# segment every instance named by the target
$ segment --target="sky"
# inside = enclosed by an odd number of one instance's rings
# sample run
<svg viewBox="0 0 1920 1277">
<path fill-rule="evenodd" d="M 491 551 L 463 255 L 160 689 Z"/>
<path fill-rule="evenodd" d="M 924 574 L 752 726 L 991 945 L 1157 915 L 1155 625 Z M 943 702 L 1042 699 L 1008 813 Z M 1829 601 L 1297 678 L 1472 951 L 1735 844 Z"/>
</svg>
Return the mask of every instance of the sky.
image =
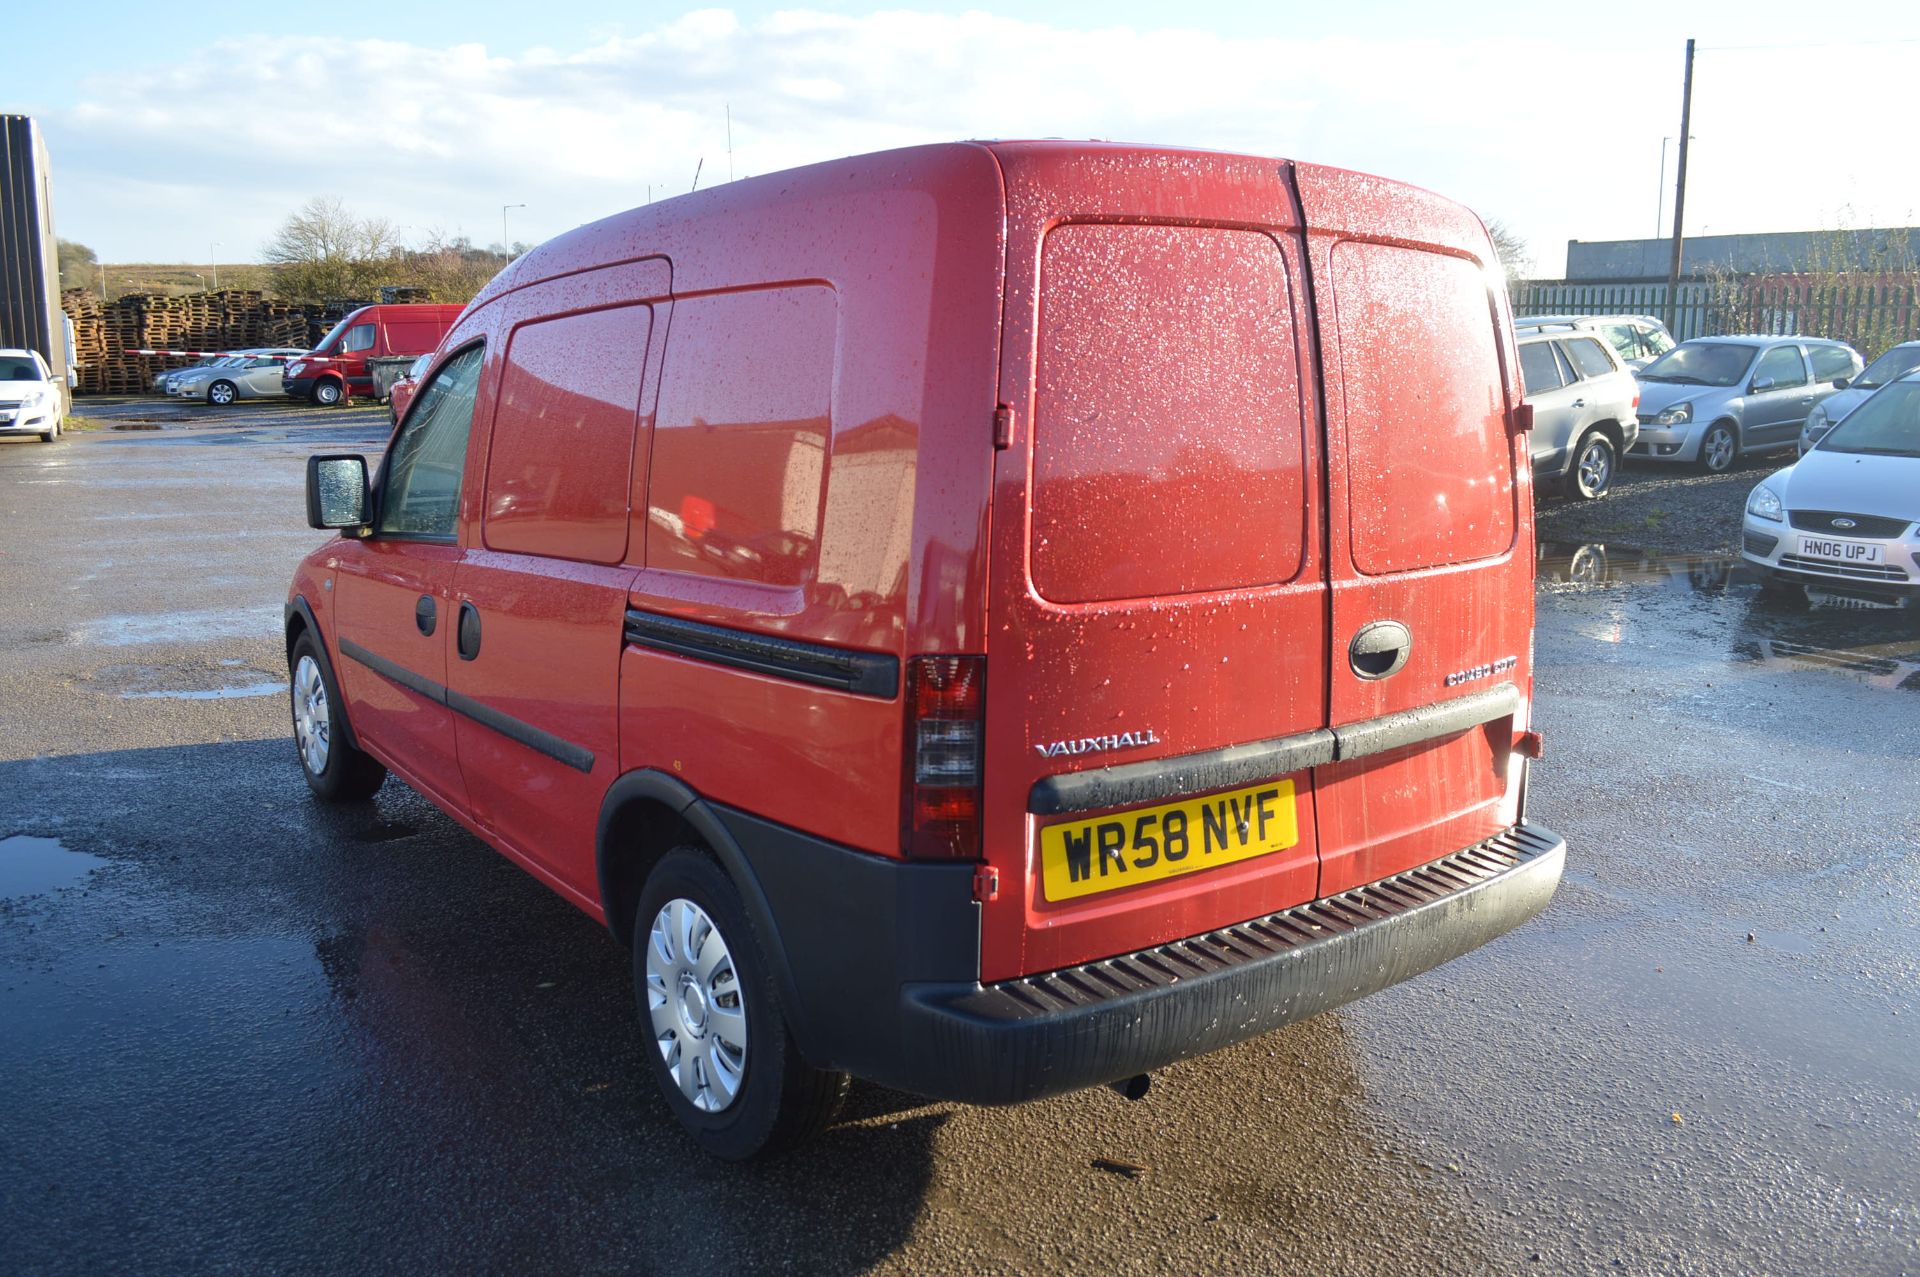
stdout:
<svg viewBox="0 0 1920 1277">
<path fill-rule="evenodd" d="M 968 137 L 1089 137 L 1249 152 L 1360 169 L 1426 186 L 1505 223 L 1529 242 L 1535 276 L 1559 275 L 1568 239 L 1640 238 L 1671 229 L 1674 148 L 1686 38 L 1698 38 L 1686 226 L 1689 234 L 1920 224 L 1920 165 L 1905 142 L 1920 35 L 1920 6 L 1874 0 L 1845 7 L 1845 22 L 1818 23 L 1807 4 L 1706 2 L 1640 10 L 1632 27 L 1608 25 L 1613 7 L 1500 1 L 1468 7 L 1411 0 L 1331 4 L 1082 2 L 890 8 L 828 0 L 799 7 L 741 3 L 719 8 L 608 0 L 331 2 L 297 10 L 214 1 L 157 12 L 150 4 L 29 1 L 8 17 L 12 46 L 49 52 L 12 61 L 0 108 L 40 119 L 52 158 L 57 228 L 111 262 L 253 261 L 288 214 L 313 195 L 338 195 L 354 213 L 388 218 L 411 243 L 436 235 L 499 243 L 503 204 L 510 238 L 533 243 L 628 207 L 739 177 L 889 147 Z"/>
</svg>

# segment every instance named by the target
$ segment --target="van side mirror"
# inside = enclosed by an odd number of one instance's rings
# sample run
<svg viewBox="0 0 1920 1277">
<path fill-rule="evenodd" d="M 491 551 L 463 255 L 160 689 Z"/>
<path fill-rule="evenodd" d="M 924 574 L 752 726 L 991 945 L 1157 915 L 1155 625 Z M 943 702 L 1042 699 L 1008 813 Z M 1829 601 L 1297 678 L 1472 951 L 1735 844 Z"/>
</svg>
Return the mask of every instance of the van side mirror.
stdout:
<svg viewBox="0 0 1920 1277">
<path fill-rule="evenodd" d="M 366 459 L 359 455 L 315 455 L 308 458 L 306 476 L 306 501 L 309 526 L 318 529 L 362 528 L 368 521 L 369 493 Z"/>
<path fill-rule="evenodd" d="M 1535 421 L 1535 406 L 1531 403 L 1524 402 L 1514 407 L 1512 414 L 1512 428 L 1515 433 L 1527 433 L 1534 429 Z"/>
</svg>

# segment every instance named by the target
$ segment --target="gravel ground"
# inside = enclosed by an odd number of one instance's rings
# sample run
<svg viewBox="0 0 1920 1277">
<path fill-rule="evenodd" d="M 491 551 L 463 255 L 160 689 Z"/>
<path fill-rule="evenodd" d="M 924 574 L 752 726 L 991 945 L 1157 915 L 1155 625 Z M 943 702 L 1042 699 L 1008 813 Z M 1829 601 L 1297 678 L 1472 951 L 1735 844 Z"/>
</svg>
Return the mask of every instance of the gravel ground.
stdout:
<svg viewBox="0 0 1920 1277">
<path fill-rule="evenodd" d="M 1623 543 L 1654 551 L 1722 556 L 1737 554 L 1745 502 L 1755 483 L 1795 460 L 1792 451 L 1748 458 L 1724 475 L 1708 475 L 1694 467 L 1630 461 L 1619 471 L 1613 489 L 1599 501 L 1583 502 L 1539 489 L 1536 496 L 1536 532 L 1541 543 Z"/>
</svg>

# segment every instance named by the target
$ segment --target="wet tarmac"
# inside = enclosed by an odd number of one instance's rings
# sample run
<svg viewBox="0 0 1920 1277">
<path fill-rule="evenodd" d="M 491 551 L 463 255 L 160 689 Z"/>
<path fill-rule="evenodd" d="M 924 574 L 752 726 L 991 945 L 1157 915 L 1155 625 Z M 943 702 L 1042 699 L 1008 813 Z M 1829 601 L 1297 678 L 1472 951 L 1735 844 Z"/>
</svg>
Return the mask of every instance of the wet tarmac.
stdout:
<svg viewBox="0 0 1920 1277">
<path fill-rule="evenodd" d="M 1343 1272 L 1920 1273 L 1920 700 L 1920 615 L 1828 600 L 1776 603 L 1726 562 L 1595 543 L 1544 548 L 1539 564 L 1536 701 L 1549 752 L 1533 778 L 1533 813 L 1569 838 L 1569 877 L 1548 914 L 1499 943 L 1360 1004 L 1165 1072 L 1138 1104 L 1101 1090 L 1011 1110 L 972 1110 L 861 1087 L 847 1121 L 809 1148 L 759 1166 L 723 1167 L 692 1155 L 643 1071 L 626 959 L 598 928 L 396 782 L 361 806 L 329 811 L 310 801 L 288 744 L 277 621 L 290 566 L 318 537 L 302 525 L 300 480 L 308 452 L 381 448 L 384 410 L 249 418 L 246 411 L 41 444 L 0 444 L 0 1216 L 9 1273 L 244 1271 Z"/>
</svg>

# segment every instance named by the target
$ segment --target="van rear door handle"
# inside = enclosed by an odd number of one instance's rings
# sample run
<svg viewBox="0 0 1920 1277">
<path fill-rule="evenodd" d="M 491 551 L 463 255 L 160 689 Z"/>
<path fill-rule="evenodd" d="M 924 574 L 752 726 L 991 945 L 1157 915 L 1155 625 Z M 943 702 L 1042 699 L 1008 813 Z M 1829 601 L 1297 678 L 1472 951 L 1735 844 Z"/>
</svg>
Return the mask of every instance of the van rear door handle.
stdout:
<svg viewBox="0 0 1920 1277">
<path fill-rule="evenodd" d="M 456 643 L 458 655 L 462 660 L 471 661 L 477 657 L 481 641 L 481 621 L 477 608 L 469 601 L 464 601 L 460 604 Z"/>
<path fill-rule="evenodd" d="M 423 594 L 416 600 L 415 615 L 416 625 L 421 635 L 432 636 L 437 626 L 437 606 L 433 596 Z"/>
<path fill-rule="evenodd" d="M 1350 667 L 1357 676 L 1368 681 L 1383 679 L 1399 671 L 1406 664 L 1412 645 L 1412 635 L 1404 624 L 1390 619 L 1370 622 L 1359 630 L 1350 643 L 1349 654 Z"/>
</svg>

